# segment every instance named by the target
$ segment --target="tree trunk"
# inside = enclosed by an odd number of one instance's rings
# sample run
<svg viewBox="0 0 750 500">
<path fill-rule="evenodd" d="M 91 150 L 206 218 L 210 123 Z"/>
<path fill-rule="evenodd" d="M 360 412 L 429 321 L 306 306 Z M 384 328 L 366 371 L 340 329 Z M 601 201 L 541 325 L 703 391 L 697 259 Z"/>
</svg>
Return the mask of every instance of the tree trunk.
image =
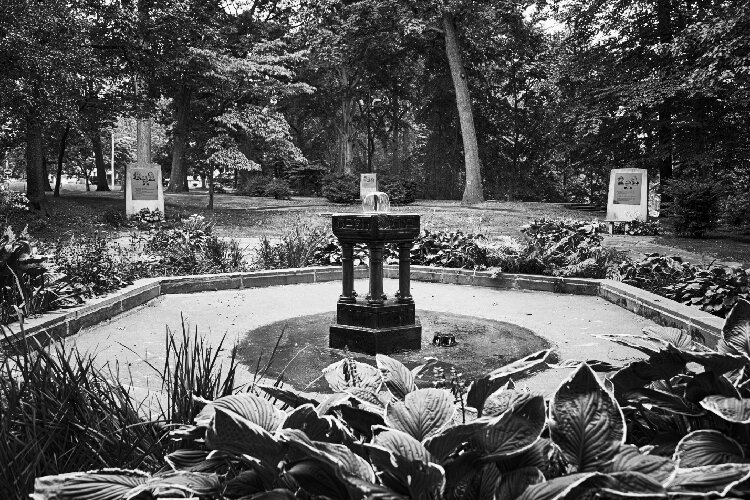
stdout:
<svg viewBox="0 0 750 500">
<path fill-rule="evenodd" d="M 27 190 L 26 194 L 29 201 L 30 208 L 37 210 L 46 212 L 46 203 L 44 187 L 44 176 L 42 160 L 43 157 L 42 138 L 42 125 L 40 119 L 36 116 L 30 116 L 27 118 L 26 135 L 26 164 Z"/>
<path fill-rule="evenodd" d="M 350 88 L 354 85 L 350 80 L 347 68 L 341 67 L 339 71 L 340 82 L 344 90 L 344 94 L 341 98 L 341 123 L 339 129 L 339 145 L 340 149 L 339 164 L 341 171 L 347 174 L 351 174 L 354 150 L 354 129 L 353 120 L 355 111 L 354 100 L 350 95 Z"/>
<path fill-rule="evenodd" d="M 91 137 L 95 160 L 97 178 L 96 185 L 96 191 L 110 191 L 107 179 L 107 175 L 106 166 L 104 162 L 102 140 L 98 126 L 94 126 L 91 131 Z"/>
<path fill-rule="evenodd" d="M 67 123 L 64 131 L 61 137 L 59 148 L 57 163 L 56 182 L 54 192 L 54 197 L 59 197 L 60 195 L 61 178 L 62 174 L 63 162 L 67 143 L 67 139 L 70 129 L 70 125 L 71 124 Z"/>
<path fill-rule="evenodd" d="M 209 180 L 209 196 L 208 209 L 213 210 L 214 206 L 214 175 L 213 168 L 209 168 L 209 174 L 208 172 Z M 202 177 L 205 183 L 205 176 Z"/>
<path fill-rule="evenodd" d="M 147 118 L 138 118 L 136 123 L 137 133 L 136 144 L 137 152 L 136 159 L 138 164 L 145 165 L 149 165 L 151 162 L 151 117 Z"/>
<path fill-rule="evenodd" d="M 53 190 L 49 180 L 48 168 L 47 155 L 46 156 L 47 151 L 46 147 L 43 147 L 43 154 L 42 161 L 44 181 L 44 188 L 45 192 L 52 192 Z"/>
<path fill-rule="evenodd" d="M 667 182 L 672 178 L 673 168 L 672 143 L 672 105 L 670 97 L 665 97 L 658 107 L 658 116 L 657 133 L 661 158 L 659 164 L 661 202 L 668 202 L 672 200 L 663 192 Z M 657 0 L 656 5 L 657 27 L 660 42 L 664 48 L 672 43 L 673 35 L 671 18 L 672 12 L 672 0 Z M 660 72 L 663 80 L 668 76 L 670 63 L 669 56 L 667 49 L 663 49 Z"/>
<path fill-rule="evenodd" d="M 172 164 L 169 184 L 167 188 L 169 192 L 183 192 L 188 190 L 187 185 L 187 169 L 185 163 L 185 154 L 187 147 L 187 139 L 189 127 L 190 116 L 189 112 L 192 92 L 191 88 L 183 84 L 174 101 L 175 109 L 174 115 L 175 123 L 173 134 Z"/>
<path fill-rule="evenodd" d="M 472 205 L 484 201 L 483 197 L 478 147 L 467 80 L 463 65 L 455 27 L 455 20 L 451 13 L 445 12 L 442 19 L 445 36 L 446 50 L 455 91 L 464 151 L 466 176 L 465 185 L 462 201 L 462 205 Z"/>
</svg>

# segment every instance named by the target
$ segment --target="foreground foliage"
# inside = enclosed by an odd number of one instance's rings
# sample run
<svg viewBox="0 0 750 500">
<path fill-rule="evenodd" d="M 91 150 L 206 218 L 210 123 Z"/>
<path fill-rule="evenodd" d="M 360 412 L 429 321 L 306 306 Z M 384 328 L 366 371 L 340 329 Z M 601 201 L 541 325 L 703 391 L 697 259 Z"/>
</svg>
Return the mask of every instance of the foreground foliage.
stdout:
<svg viewBox="0 0 750 500">
<path fill-rule="evenodd" d="M 38 478 L 34 498 L 41 499 L 84 497 L 94 499 L 192 497 L 207 498 L 333 498 L 444 499 L 453 498 L 501 499 L 657 498 L 734 497 L 750 495 L 750 465 L 745 457 L 750 441 L 750 417 L 748 373 L 750 366 L 750 302 L 740 300 L 727 319 L 716 351 L 696 343 L 681 330 L 666 328 L 645 329 L 643 335 L 603 336 L 609 340 L 642 350 L 649 357 L 627 365 L 600 381 L 588 363 L 579 363 L 547 403 L 541 395 L 516 387 L 513 380 L 549 362 L 551 351 L 541 351 L 492 372 L 471 384 L 465 402 L 476 410 L 476 418 L 466 420 L 449 389 L 419 388 L 416 381 L 428 364 L 410 370 L 389 356 L 376 355 L 377 368 L 347 357 L 323 370 L 333 393 L 317 400 L 293 390 L 270 386 L 260 386 L 269 395 L 286 404 L 285 410 L 252 393 L 231 394 L 205 403 L 193 423 L 172 431 L 172 437 L 192 444 L 190 448 L 177 450 L 166 457 L 166 466 L 155 475 L 123 470 L 102 470 Z"/>
</svg>

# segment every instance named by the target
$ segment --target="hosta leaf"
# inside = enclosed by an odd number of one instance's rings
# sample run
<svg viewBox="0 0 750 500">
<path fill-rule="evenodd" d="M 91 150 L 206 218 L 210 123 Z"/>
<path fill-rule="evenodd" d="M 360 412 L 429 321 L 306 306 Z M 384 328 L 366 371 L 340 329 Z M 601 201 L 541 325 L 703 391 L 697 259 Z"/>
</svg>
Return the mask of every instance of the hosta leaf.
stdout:
<svg viewBox="0 0 750 500">
<path fill-rule="evenodd" d="M 626 392 L 621 396 L 629 402 L 637 402 L 643 405 L 644 408 L 651 410 L 655 408 L 672 413 L 689 416 L 700 416 L 706 413 L 701 407 L 673 394 L 648 388 L 642 388 Z"/>
<path fill-rule="evenodd" d="M 250 496 L 247 500 L 294 500 L 297 498 L 290 490 L 286 489 L 275 489 L 270 491 L 258 493 Z"/>
<path fill-rule="evenodd" d="M 673 493 L 706 494 L 724 496 L 734 487 L 740 483 L 750 478 L 750 464 L 722 464 L 690 468 L 686 469 L 678 468 L 675 476 L 667 485 L 668 490 Z"/>
<path fill-rule="evenodd" d="M 643 335 L 621 334 L 594 334 L 592 336 L 610 341 L 634 349 L 638 350 L 650 356 L 659 352 L 664 346 L 666 344 L 659 339 L 653 339 Z"/>
<path fill-rule="evenodd" d="M 403 431 L 420 441 L 437 433 L 442 427 L 451 422 L 455 411 L 452 393 L 442 389 L 419 389 L 406 395 L 404 401 L 397 400 L 388 404 L 385 411 L 385 423 L 392 428 Z"/>
<path fill-rule="evenodd" d="M 488 397 L 484 404 L 482 415 L 488 417 L 496 416 L 510 409 L 523 403 L 536 395 L 528 391 L 524 391 L 506 388 L 502 388 Z"/>
<path fill-rule="evenodd" d="M 243 497 L 247 495 L 258 493 L 264 491 L 264 482 L 260 474 L 254 470 L 249 470 L 241 472 L 225 483 L 222 493 L 225 496 L 231 498 Z"/>
<path fill-rule="evenodd" d="M 373 437 L 372 444 L 376 445 L 389 451 L 400 455 L 412 461 L 421 461 L 426 463 L 433 460 L 429 452 L 422 443 L 403 431 L 395 430 L 380 426 L 376 426 L 373 430 Z"/>
<path fill-rule="evenodd" d="M 355 477 L 365 481 L 374 482 L 376 479 L 371 465 L 345 445 L 341 444 L 321 442 L 310 440 L 308 436 L 296 429 L 283 429 L 280 437 L 309 458 L 324 462 L 333 469 L 338 477 L 343 478 Z"/>
<path fill-rule="evenodd" d="M 648 476 L 657 482 L 663 484 L 670 479 L 676 468 L 676 464 L 668 458 L 656 455 L 642 454 L 634 445 L 622 445 L 619 450 L 618 453 L 606 470 L 608 472 L 638 472 Z"/>
<path fill-rule="evenodd" d="M 632 362 L 627 366 L 616 372 L 611 378 L 617 394 L 643 387 L 651 382 L 659 380 L 668 380 L 684 371 L 686 362 L 680 352 L 672 348 L 667 348 L 653 354 L 646 360 Z"/>
<path fill-rule="evenodd" d="M 644 335 L 651 338 L 664 343 L 668 343 L 680 349 L 690 349 L 693 344 L 693 339 L 686 331 L 678 328 L 659 326 L 651 326 L 643 328 Z"/>
<path fill-rule="evenodd" d="M 323 369 L 323 374 L 330 387 L 333 392 L 342 392 L 346 389 L 352 387 L 358 387 L 370 390 L 376 393 L 379 391 L 383 381 L 380 371 L 376 368 L 370 365 L 349 358 L 345 358 Z"/>
<path fill-rule="evenodd" d="M 195 472 L 219 472 L 225 470 L 228 465 L 228 461 L 221 459 L 213 459 L 209 458 L 209 452 L 204 450 L 179 449 L 166 456 L 165 460 L 170 467 L 175 471 L 180 470 Z"/>
<path fill-rule="evenodd" d="M 384 409 L 387 403 L 393 400 L 393 397 L 390 392 L 386 391 L 378 393 L 368 389 L 353 387 L 345 389 L 345 393 L 350 394 L 367 403 L 379 408 Z"/>
<path fill-rule="evenodd" d="M 489 420 L 486 425 L 480 428 L 471 439 L 472 448 L 485 452 L 484 460 L 495 460 L 512 455 L 519 454 L 532 446 L 540 436 L 545 426 L 545 419 L 546 407 L 542 396 L 534 396 L 525 402 L 506 412 Z"/>
<path fill-rule="evenodd" d="M 742 368 L 748 363 L 748 359 L 743 356 L 733 354 L 716 352 L 702 352 L 679 350 L 680 354 L 685 361 L 697 363 L 704 367 L 706 372 L 713 372 L 719 375 Z"/>
<path fill-rule="evenodd" d="M 486 418 L 482 418 L 463 424 L 446 427 L 424 440 L 424 445 L 437 460 L 441 462 L 465 443 L 467 443 L 475 433 L 490 421 Z"/>
<path fill-rule="evenodd" d="M 40 477 L 35 480 L 33 498 L 37 500 L 62 500 L 82 498 L 89 500 L 118 500 L 134 488 L 144 484 L 150 477 L 142 472 L 116 469 L 105 470 L 69 473 L 51 476 Z"/>
<path fill-rule="evenodd" d="M 249 455 L 270 466 L 275 466 L 283 454 L 283 448 L 270 433 L 258 425 L 232 412 L 216 407 L 215 416 L 206 433 L 206 446 L 210 449 L 218 450 L 237 455 Z"/>
<path fill-rule="evenodd" d="M 663 498 L 667 498 L 667 492 L 663 485 L 651 477 L 642 473 L 633 471 L 622 471 L 612 473 L 604 477 L 600 488 L 601 498 L 647 498 L 652 499 Z M 571 498 L 578 498 L 574 496 Z"/>
<path fill-rule="evenodd" d="M 739 392 L 729 380 L 724 375 L 718 375 L 712 371 L 708 371 L 695 375 L 690 379 L 685 387 L 685 399 L 693 403 L 697 404 L 707 396 L 716 395 L 733 398 L 740 398 Z"/>
<path fill-rule="evenodd" d="M 471 477 L 468 482 L 466 489 L 463 493 L 462 498 L 466 500 L 494 500 L 496 490 L 500 480 L 500 473 L 494 464 L 487 464 L 475 472 Z"/>
<path fill-rule="evenodd" d="M 313 404 L 313 406 L 317 406 L 321 403 L 313 398 L 311 398 L 299 392 L 289 388 L 283 388 L 259 384 L 255 385 L 272 397 L 288 405 L 293 408 L 295 408 L 304 404 Z"/>
<path fill-rule="evenodd" d="M 372 434 L 372 427 L 378 425 L 384 425 L 383 410 L 379 408 L 364 402 L 353 396 L 349 396 L 344 400 L 339 402 L 334 408 L 341 413 L 341 417 L 351 429 L 369 438 Z"/>
<path fill-rule="evenodd" d="M 551 429 L 552 439 L 560 448 L 567 461 L 581 471 L 593 471 L 602 469 L 614 456 L 625 438 L 625 422 L 621 409 L 610 393 L 606 391 L 588 365 L 584 363 L 559 387 L 550 403 Z"/>
<path fill-rule="evenodd" d="M 304 404 L 288 414 L 282 428 L 299 429 L 305 433 L 311 440 L 335 443 L 350 443 L 354 441 L 354 437 L 344 425 L 337 419 L 327 415 L 319 416 L 312 404 Z"/>
<path fill-rule="evenodd" d="M 183 497 L 188 495 L 204 498 L 210 498 L 218 496 L 222 486 L 219 475 L 214 474 L 178 471 L 154 476 L 145 483 L 129 491 L 123 498 L 129 500 L 140 497 L 146 492 L 150 492 L 153 497 Z"/>
<path fill-rule="evenodd" d="M 545 477 L 539 469 L 535 467 L 523 467 L 502 475 L 494 496 L 495 499 L 513 500 L 521 496 L 529 486 L 541 483 L 545 481 Z"/>
<path fill-rule="evenodd" d="M 551 358 L 553 351 L 550 349 L 539 351 L 505 366 L 495 370 L 473 382 L 470 387 L 467 394 L 467 404 L 477 409 L 478 414 L 481 418 L 484 405 L 487 398 L 510 380 L 517 380 L 527 375 L 532 372 L 546 368 L 547 361 Z"/>
<path fill-rule="evenodd" d="M 420 499 L 439 498 L 445 486 L 445 473 L 442 467 L 434 463 L 427 462 L 420 459 L 411 459 L 399 452 L 384 448 L 375 444 L 365 444 L 372 462 L 380 472 L 380 477 L 384 485 L 403 495 L 407 495 L 413 499 Z M 417 443 L 419 442 L 404 433 L 400 433 Z"/>
<path fill-rule="evenodd" d="M 403 364 L 396 360 L 385 355 L 376 354 L 376 363 L 382 374 L 384 383 L 395 398 L 403 400 L 407 394 L 417 389 L 412 372 L 406 368 Z"/>
<path fill-rule="evenodd" d="M 717 350 L 721 352 L 740 355 L 750 357 L 750 302 L 743 299 L 736 303 L 726 318 L 722 331 L 722 338 L 717 345 Z"/>
<path fill-rule="evenodd" d="M 339 481 L 331 467 L 325 463 L 315 460 L 310 459 L 296 462 L 285 469 L 285 473 L 293 477 L 298 486 L 310 495 L 324 497 L 324 498 L 349 499 L 349 494 L 345 485 Z"/>
<path fill-rule="evenodd" d="M 713 395 L 705 398 L 700 402 L 701 406 L 707 410 L 719 416 L 723 419 L 730 422 L 746 424 L 750 423 L 750 400 L 737 398 L 731 398 Z"/>
<path fill-rule="evenodd" d="M 578 485 L 583 483 L 596 474 L 594 473 L 575 473 L 556 478 L 543 482 L 528 486 L 517 500 L 552 500 L 565 498 L 565 495 Z"/>
<path fill-rule="evenodd" d="M 241 393 L 222 397 L 212 401 L 205 401 L 206 405 L 198 415 L 195 420 L 197 425 L 203 426 L 207 427 L 213 417 L 216 408 L 221 408 L 230 411 L 272 433 L 278 429 L 286 417 L 286 412 L 275 407 L 267 400 L 250 393 Z"/>
<path fill-rule="evenodd" d="M 741 463 L 746 462 L 742 447 L 738 442 L 719 431 L 713 430 L 697 430 L 688 434 L 678 443 L 673 460 L 678 463 L 680 468 L 688 468 L 729 463 Z"/>
</svg>

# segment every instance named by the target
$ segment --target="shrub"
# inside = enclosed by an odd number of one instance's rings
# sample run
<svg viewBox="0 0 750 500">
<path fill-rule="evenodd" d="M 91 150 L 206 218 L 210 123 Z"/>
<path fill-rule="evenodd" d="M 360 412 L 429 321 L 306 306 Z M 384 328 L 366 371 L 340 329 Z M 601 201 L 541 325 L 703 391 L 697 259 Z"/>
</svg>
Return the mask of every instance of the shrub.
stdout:
<svg viewBox="0 0 750 500">
<path fill-rule="evenodd" d="M 155 257 L 148 272 L 150 276 L 167 275 L 199 274 L 242 271 L 245 267 L 243 251 L 235 240 L 225 241 L 212 233 L 213 224 L 200 215 L 192 215 L 172 228 L 161 228 L 151 233 L 145 242 L 145 250 Z"/>
<path fill-rule="evenodd" d="M 335 203 L 344 203 L 349 204 L 353 203 L 359 199 L 359 178 L 353 174 L 334 173 L 328 175 L 323 179 L 322 194 L 328 201 Z"/>
<path fill-rule="evenodd" d="M 168 467 L 152 476 L 135 471 L 101 471 L 40 478 L 35 491 L 38 500 L 73 497 L 100 498 L 116 486 L 120 499 L 156 491 L 201 498 L 409 498 L 417 500 L 468 498 L 538 499 L 621 498 L 746 497 L 750 467 L 743 451 L 750 446 L 744 409 L 750 394 L 745 373 L 750 369 L 750 352 L 745 336 L 750 324 L 750 302 L 739 302 L 726 321 L 717 351 L 698 344 L 685 332 L 674 328 L 645 328 L 642 336 L 600 336 L 648 353 L 650 357 L 619 367 L 598 368 L 615 372 L 602 383 L 593 368 L 603 363 L 571 362 L 572 371 L 547 402 L 541 394 L 515 386 L 514 381 L 553 362 L 552 350 L 540 351 L 478 378 L 468 388 L 453 375 L 438 387 L 419 388 L 415 381 L 430 363 L 411 370 L 393 358 L 377 354 L 374 367 L 348 356 L 322 370 L 333 394 L 321 397 L 268 385 L 259 387 L 269 396 L 289 406 L 283 409 L 254 393 L 235 394 L 208 401 L 193 423 L 172 431 L 172 437 L 192 442 L 192 450 L 178 449 L 165 458 Z M 466 420 L 465 404 L 475 409 L 478 418 Z"/>
<path fill-rule="evenodd" d="M 9 226 L 0 239 L 0 326 L 16 321 L 21 321 L 26 317 L 61 307 L 80 303 L 84 291 L 68 280 L 67 276 L 56 273 L 45 263 L 46 257 L 37 253 L 26 230 L 17 236 Z"/>
<path fill-rule="evenodd" d="M 727 197 L 723 209 L 722 219 L 724 223 L 731 227 L 737 228 L 744 231 L 750 230 L 750 196 L 748 196 L 747 191 L 743 191 L 733 194 Z"/>
<path fill-rule="evenodd" d="M 291 190 L 288 182 L 282 179 L 275 178 L 269 181 L 266 186 L 264 191 L 264 195 L 268 197 L 272 197 L 278 200 L 280 199 L 287 200 L 291 200 Z"/>
<path fill-rule="evenodd" d="M 157 209 L 152 211 L 148 208 L 144 208 L 130 217 L 129 222 L 137 228 L 137 229 L 146 231 L 151 229 L 155 229 L 161 227 L 166 224 L 166 220 L 161 211 Z"/>
<path fill-rule="evenodd" d="M 627 224 L 627 230 L 625 230 L 625 224 L 616 224 L 614 234 L 625 234 L 633 236 L 654 236 L 662 234 L 660 222 L 656 220 L 643 221 L 639 219 L 635 219 Z M 605 231 L 605 228 L 600 231 Z"/>
<path fill-rule="evenodd" d="M 391 203 L 395 205 L 405 205 L 413 203 L 416 199 L 416 192 L 418 185 L 415 181 L 396 177 L 388 177 L 386 176 L 379 180 L 379 190 L 388 194 Z"/>
<path fill-rule="evenodd" d="M 687 179 L 671 179 L 664 192 L 672 197 L 672 202 L 666 211 L 671 220 L 676 234 L 681 236 L 696 237 L 703 237 L 705 233 L 716 228 L 720 214 L 721 198 L 724 190 L 718 181 L 691 178 Z"/>
<path fill-rule="evenodd" d="M 97 233 L 92 236 L 74 236 L 65 241 L 58 241 L 54 251 L 53 260 L 56 270 L 66 276 L 68 281 L 78 286 L 86 297 L 101 295 L 108 293 L 133 283 L 135 279 L 142 277 L 142 271 L 136 266 L 116 247 L 110 248 L 107 240 Z"/>
<path fill-rule="evenodd" d="M 105 210 L 102 214 L 102 219 L 104 223 L 116 229 L 130 226 L 129 221 L 125 214 L 124 210 L 121 208 L 116 208 L 112 207 Z"/>
<path fill-rule="evenodd" d="M 241 194 L 247 196 L 259 197 L 266 196 L 266 189 L 269 183 L 269 178 L 259 175 L 251 175 L 240 187 L 238 191 Z"/>
<path fill-rule="evenodd" d="M 288 224 L 287 229 L 278 240 L 273 240 L 265 235 L 261 239 L 260 245 L 255 249 L 255 255 L 253 266 L 260 269 L 272 269 L 306 267 L 317 262 L 315 253 L 326 239 L 326 229 L 320 225 L 310 225 L 298 220 Z M 340 262 L 340 247 L 339 249 L 339 264 Z"/>
</svg>

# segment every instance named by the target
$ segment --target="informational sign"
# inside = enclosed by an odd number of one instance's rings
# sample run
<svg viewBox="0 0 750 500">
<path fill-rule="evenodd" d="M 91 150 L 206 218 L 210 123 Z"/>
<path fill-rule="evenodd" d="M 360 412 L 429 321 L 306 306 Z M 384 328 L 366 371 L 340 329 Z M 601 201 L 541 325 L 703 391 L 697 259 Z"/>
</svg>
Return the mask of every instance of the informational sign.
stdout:
<svg viewBox="0 0 750 500">
<path fill-rule="evenodd" d="M 126 183 L 126 215 L 131 216 L 136 214 L 143 209 L 147 209 L 151 211 L 159 211 L 164 215 L 164 200 L 161 171 L 159 165 L 138 162 L 127 166 L 125 179 Z"/>
<path fill-rule="evenodd" d="M 613 204 L 640 205 L 641 199 L 641 185 L 643 182 L 643 175 L 640 173 L 623 173 L 616 176 L 614 190 Z"/>
<path fill-rule="evenodd" d="M 151 169 L 133 168 L 130 173 L 131 177 L 132 195 L 132 200 L 159 200 L 157 178 L 159 173 L 157 169 Z"/>
<path fill-rule="evenodd" d="M 360 199 L 364 199 L 367 194 L 377 191 L 377 181 L 376 174 L 372 173 L 365 174 L 361 174 L 360 185 Z"/>
<path fill-rule="evenodd" d="M 612 169 L 610 177 L 606 220 L 628 222 L 638 219 L 646 222 L 648 216 L 648 186 L 647 169 Z"/>
</svg>

